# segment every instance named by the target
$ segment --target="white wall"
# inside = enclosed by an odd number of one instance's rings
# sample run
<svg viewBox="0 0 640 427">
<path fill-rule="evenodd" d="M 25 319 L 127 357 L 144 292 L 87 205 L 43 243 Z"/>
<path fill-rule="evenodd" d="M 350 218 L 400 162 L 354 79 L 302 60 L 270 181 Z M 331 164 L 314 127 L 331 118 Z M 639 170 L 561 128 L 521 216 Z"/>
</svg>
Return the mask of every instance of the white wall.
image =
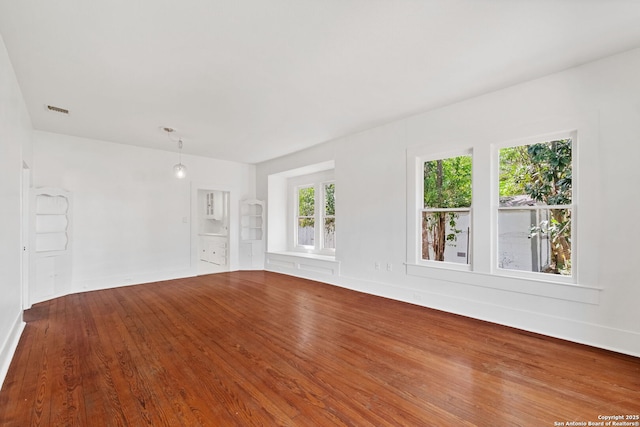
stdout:
<svg viewBox="0 0 640 427">
<path fill-rule="evenodd" d="M 418 115 L 323 144 L 302 152 L 260 164 L 257 169 L 257 197 L 268 200 L 268 176 L 327 160 L 335 160 L 337 228 L 339 275 L 333 276 L 308 271 L 305 276 L 354 289 L 640 356 L 640 289 L 634 264 L 640 257 L 640 230 L 624 219 L 640 209 L 637 187 L 640 183 L 640 143 L 640 49 L 631 51 L 536 80 Z M 580 259 L 590 261 L 581 265 L 580 288 L 570 285 L 546 285 L 527 280 L 496 277 L 488 271 L 469 273 L 429 269 L 422 278 L 407 274 L 407 183 L 407 149 L 421 145 L 437 153 L 453 149 L 474 148 L 474 158 L 490 159 L 491 145 L 550 132 L 572 130 L 571 126 L 580 126 L 583 131 L 578 150 L 583 166 L 577 181 Z M 474 218 L 476 228 L 486 226 L 474 243 L 476 258 L 489 257 L 490 215 L 479 212 Z M 490 207 L 489 191 L 475 193 L 473 202 Z M 474 169 L 475 177 L 488 182 L 491 173 Z M 376 262 L 393 266 L 391 270 L 373 268 Z M 286 265 L 279 254 L 275 265 Z M 301 274 L 292 268 L 289 274 Z M 284 267 L 273 270 L 288 272 Z"/>
<path fill-rule="evenodd" d="M 14 73 L 1 36 L 0 38 L 0 169 L 2 176 L 0 180 L 0 383 L 3 381 L 23 325 L 22 318 L 21 255 L 21 181 L 23 160 L 29 163 L 30 142 L 32 126 Z M 23 150 L 26 155 L 23 159 Z"/>
<path fill-rule="evenodd" d="M 183 162 L 188 168 L 188 177 L 180 181 L 172 175 L 172 167 L 177 161 L 177 153 L 168 152 L 69 136 L 35 131 L 33 146 L 34 168 L 33 187 L 58 187 L 71 192 L 73 199 L 72 250 L 72 292 L 189 276 L 196 273 L 191 264 L 191 183 L 211 189 L 231 192 L 230 213 L 230 269 L 235 270 L 241 264 L 238 242 L 238 215 L 240 199 L 255 197 L 255 166 L 194 156 L 183 155 Z"/>
</svg>

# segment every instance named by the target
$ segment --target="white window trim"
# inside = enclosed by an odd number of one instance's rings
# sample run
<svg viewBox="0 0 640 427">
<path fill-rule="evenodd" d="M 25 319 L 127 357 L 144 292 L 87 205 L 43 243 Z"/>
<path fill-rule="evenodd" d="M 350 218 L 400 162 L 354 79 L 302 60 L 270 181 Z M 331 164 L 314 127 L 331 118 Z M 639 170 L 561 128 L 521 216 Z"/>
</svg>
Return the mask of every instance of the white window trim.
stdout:
<svg viewBox="0 0 640 427">
<path fill-rule="evenodd" d="M 407 155 L 414 157 L 415 162 L 410 162 L 408 156 L 408 174 L 413 176 L 414 189 L 412 193 L 408 193 L 408 200 L 414 200 L 414 205 L 408 209 L 414 220 L 407 220 L 410 226 L 409 230 L 415 230 L 414 237 L 415 242 L 408 247 L 409 263 L 436 268 L 448 269 L 462 271 L 471 271 L 473 262 L 472 238 L 473 234 L 473 194 L 471 205 L 467 208 L 424 208 L 424 191 L 423 176 L 424 162 L 442 159 L 470 155 L 473 163 L 473 150 L 469 148 L 450 151 L 437 153 L 419 150 L 415 152 L 407 149 Z M 422 241 L 421 237 L 422 227 L 422 216 L 423 212 L 468 212 L 471 224 L 471 232 L 469 236 L 469 264 L 464 264 L 444 261 L 426 260 L 422 259 Z M 473 171 L 472 173 L 472 186 L 473 184 Z M 413 168 L 409 167 L 413 164 Z"/>
<path fill-rule="evenodd" d="M 335 211 L 333 215 L 327 215 L 326 212 L 326 186 L 333 184 L 335 188 L 335 180 L 330 181 L 326 181 L 319 183 L 322 191 L 321 198 L 322 202 L 321 223 L 322 228 L 320 229 L 320 233 L 321 237 L 320 244 L 321 250 L 326 251 L 330 253 L 335 254 L 335 248 L 325 248 L 324 232 L 325 220 L 333 218 L 335 224 L 335 217 L 336 219 Z M 335 208 L 335 191 L 334 189 L 334 210 Z M 335 235 L 334 240 L 335 242 Z"/>
<path fill-rule="evenodd" d="M 312 184 L 304 184 L 294 187 L 294 218 L 293 233 L 294 247 L 303 251 L 313 251 L 316 246 L 306 245 L 300 245 L 298 231 L 299 230 L 298 223 L 300 219 L 305 219 L 309 218 L 314 220 L 314 242 L 318 241 L 317 213 L 316 186 Z M 300 190 L 308 188 L 314 188 L 314 212 L 312 216 L 300 216 L 299 214 L 300 210 L 299 195 Z"/>
<path fill-rule="evenodd" d="M 492 243 L 492 257 L 493 261 L 491 270 L 493 274 L 554 283 L 577 284 L 577 275 L 579 264 L 579 259 L 576 255 L 577 243 L 577 220 L 578 216 L 577 203 L 579 192 L 577 187 L 579 172 L 576 161 L 578 152 L 577 131 L 573 130 L 566 132 L 560 132 L 531 137 L 494 144 L 492 148 L 492 178 L 493 186 L 492 197 L 494 209 L 492 213 L 494 228 Z M 562 139 L 572 139 L 572 204 L 564 205 L 525 207 L 499 207 L 499 159 L 500 149 L 504 148 L 535 144 Z M 518 210 L 541 210 L 554 208 L 571 209 L 571 263 L 572 275 L 568 276 L 539 272 L 535 272 L 507 269 L 498 267 L 498 244 L 499 234 L 498 215 L 499 211 Z"/>
<path fill-rule="evenodd" d="M 334 176 L 334 169 L 311 174 L 293 177 L 288 179 L 288 192 L 290 219 L 288 222 L 288 250 L 294 252 L 323 255 L 335 256 L 335 249 L 331 248 L 324 248 L 324 237 L 323 230 L 325 214 L 324 209 L 324 184 L 335 183 Z M 314 246 L 298 245 L 297 225 L 298 199 L 298 189 L 306 187 L 314 187 L 314 195 L 315 199 L 314 208 Z"/>
<path fill-rule="evenodd" d="M 473 259 L 470 271 L 457 271 L 418 264 L 419 250 L 418 217 L 415 213 L 420 205 L 418 191 L 420 184 L 419 166 L 422 158 L 444 156 L 452 152 L 439 153 L 435 145 L 407 147 L 407 178 L 407 253 L 406 270 L 408 275 L 501 290 L 592 304 L 598 304 L 602 284 L 599 247 L 596 234 L 582 233 L 578 240 L 576 235 L 572 242 L 573 263 L 572 267 L 573 279 L 571 283 L 558 282 L 554 274 L 534 274 L 536 277 L 518 277 L 509 270 L 504 274 L 497 269 L 497 214 L 498 176 L 496 147 L 549 140 L 558 135 L 574 134 L 572 151 L 574 187 L 572 197 L 575 214 L 572 220 L 574 232 L 599 226 L 602 222 L 600 210 L 596 209 L 580 209 L 578 217 L 577 212 L 580 206 L 598 206 L 602 198 L 603 189 L 600 174 L 599 115 L 597 111 L 586 111 L 576 116 L 558 116 L 515 126 L 505 122 L 505 128 L 494 135 L 478 135 L 473 147 L 473 208 L 472 235 Z M 451 147 L 465 147 L 454 140 L 440 141 Z"/>
</svg>

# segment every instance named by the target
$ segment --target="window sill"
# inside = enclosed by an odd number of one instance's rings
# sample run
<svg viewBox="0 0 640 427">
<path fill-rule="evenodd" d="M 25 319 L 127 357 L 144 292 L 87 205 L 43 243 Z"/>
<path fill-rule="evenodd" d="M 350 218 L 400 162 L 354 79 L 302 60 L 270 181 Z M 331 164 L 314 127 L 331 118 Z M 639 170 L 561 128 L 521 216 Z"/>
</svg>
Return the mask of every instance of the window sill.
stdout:
<svg viewBox="0 0 640 427">
<path fill-rule="evenodd" d="M 285 251 L 280 251 L 276 252 L 268 252 L 267 255 L 277 255 L 298 257 L 310 259 L 315 259 L 327 261 L 335 261 L 335 256 L 331 255 L 312 253 L 305 252 Z"/>
<path fill-rule="evenodd" d="M 468 264 L 450 262 L 442 261 L 426 260 L 422 260 L 421 264 L 413 264 L 417 267 L 421 267 L 439 269 L 445 270 L 462 271 L 467 271 L 467 272 L 471 271 L 471 266 Z"/>
<path fill-rule="evenodd" d="M 488 288 L 505 291 L 540 296 L 595 305 L 599 305 L 600 291 L 603 289 L 566 283 L 509 276 L 468 271 L 453 270 L 406 263 L 406 271 L 408 275 Z"/>
</svg>

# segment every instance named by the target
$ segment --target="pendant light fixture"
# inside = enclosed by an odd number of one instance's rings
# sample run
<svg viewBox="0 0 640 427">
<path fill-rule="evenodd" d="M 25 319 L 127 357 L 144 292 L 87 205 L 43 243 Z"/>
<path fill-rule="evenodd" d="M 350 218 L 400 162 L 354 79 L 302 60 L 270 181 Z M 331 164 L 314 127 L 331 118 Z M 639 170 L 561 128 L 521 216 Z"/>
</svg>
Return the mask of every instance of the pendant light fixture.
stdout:
<svg viewBox="0 0 640 427">
<path fill-rule="evenodd" d="M 186 175 L 186 167 L 183 163 L 182 165 L 181 156 L 183 146 L 183 142 L 180 137 L 177 143 L 178 144 L 179 156 L 179 163 L 173 166 L 173 171 L 175 176 L 180 179 L 184 178 Z M 162 129 L 166 132 L 168 137 L 171 142 L 176 142 L 171 138 L 171 134 L 175 132 L 175 129 L 170 127 L 163 127 Z"/>
<path fill-rule="evenodd" d="M 178 143 L 179 153 L 179 163 L 174 166 L 173 169 L 175 176 L 180 179 L 184 178 L 186 175 L 186 167 L 185 165 L 181 163 L 181 155 L 183 144 L 182 139 L 179 139 Z"/>
</svg>

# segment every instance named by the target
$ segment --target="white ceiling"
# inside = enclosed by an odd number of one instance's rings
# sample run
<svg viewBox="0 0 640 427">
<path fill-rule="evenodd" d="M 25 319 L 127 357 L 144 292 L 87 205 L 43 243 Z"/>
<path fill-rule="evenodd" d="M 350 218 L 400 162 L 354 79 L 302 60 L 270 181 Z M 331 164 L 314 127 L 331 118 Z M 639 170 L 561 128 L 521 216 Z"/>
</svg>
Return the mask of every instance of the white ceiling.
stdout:
<svg viewBox="0 0 640 427">
<path fill-rule="evenodd" d="M 0 29 L 36 129 L 166 150 L 176 150 L 159 128 L 173 126 L 183 138 L 185 153 L 251 163 L 264 161 L 344 135 L 640 46 L 640 0 L 180 0 L 0 0 Z M 45 110 L 47 103 L 71 110 L 68 117 Z"/>
</svg>

